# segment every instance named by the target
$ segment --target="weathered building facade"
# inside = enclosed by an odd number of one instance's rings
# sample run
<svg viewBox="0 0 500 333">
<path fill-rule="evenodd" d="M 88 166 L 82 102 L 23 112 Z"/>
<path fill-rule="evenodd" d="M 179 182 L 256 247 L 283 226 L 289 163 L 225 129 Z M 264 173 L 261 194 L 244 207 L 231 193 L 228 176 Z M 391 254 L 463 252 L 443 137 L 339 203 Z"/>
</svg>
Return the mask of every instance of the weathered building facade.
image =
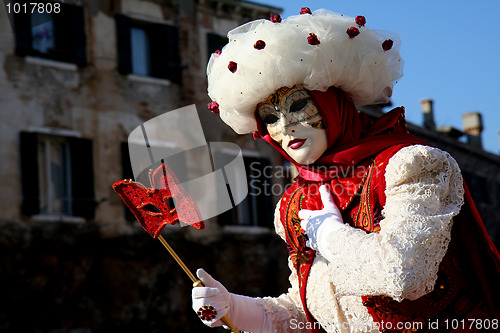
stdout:
<svg viewBox="0 0 500 333">
<path fill-rule="evenodd" d="M 108 1 L 70 1 L 52 2 L 51 13 L 47 6 L 39 13 L 24 13 L 22 7 L 10 16 L 0 10 L 0 114 L 2 190 L 0 194 L 0 274 L 1 278 L 0 331 L 68 331 L 99 332 L 104 330 L 187 332 L 206 330 L 190 307 L 190 281 L 163 248 L 134 222 L 111 187 L 114 181 L 132 177 L 126 140 L 132 130 L 154 117 L 187 105 L 196 104 L 207 142 L 236 142 L 241 148 L 248 170 L 281 165 L 283 161 L 263 142 L 256 141 L 250 136 L 237 136 L 207 109 L 205 68 L 211 53 L 225 44 L 227 31 L 249 20 L 268 17 L 281 9 L 240 1 L 158 1 L 112 0 Z M 286 289 L 286 249 L 270 228 L 274 206 L 271 198 L 262 194 L 219 218 L 206 222 L 207 230 L 199 231 L 182 228 L 165 231 L 164 235 L 192 269 L 203 267 L 237 292 L 258 295 L 276 294 Z M 182 131 L 189 137 L 189 127 Z M 265 256 L 271 250 L 276 256 Z M 277 276 L 268 281 L 265 276 Z"/>
</svg>

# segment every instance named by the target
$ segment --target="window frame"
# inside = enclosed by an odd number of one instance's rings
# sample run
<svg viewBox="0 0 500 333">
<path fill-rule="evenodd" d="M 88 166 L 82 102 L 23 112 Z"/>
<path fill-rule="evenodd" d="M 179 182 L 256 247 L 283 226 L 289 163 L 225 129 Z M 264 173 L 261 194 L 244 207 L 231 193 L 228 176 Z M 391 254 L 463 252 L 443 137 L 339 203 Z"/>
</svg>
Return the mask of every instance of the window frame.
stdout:
<svg viewBox="0 0 500 333">
<path fill-rule="evenodd" d="M 53 53 L 42 53 L 33 48 L 32 26 L 31 13 L 21 13 L 13 14 L 14 21 L 15 43 L 15 51 L 16 55 L 23 57 L 29 56 L 63 62 L 76 64 L 79 68 L 87 66 L 87 45 L 85 13 L 85 7 L 62 2 L 58 2 L 61 6 L 61 10 L 65 15 L 52 14 L 52 22 L 54 22 L 55 40 L 55 46 Z"/>
<path fill-rule="evenodd" d="M 224 46 L 228 43 L 228 41 L 227 37 L 217 33 L 213 32 L 207 32 L 206 35 L 207 54 L 208 58 L 207 62 L 215 51 L 219 50 L 221 51 Z"/>
<path fill-rule="evenodd" d="M 73 216 L 72 207 L 73 196 L 72 195 L 72 184 L 71 180 L 72 176 L 71 166 L 70 149 L 68 141 L 65 137 L 43 134 L 39 134 L 37 139 L 38 149 L 39 168 L 40 200 L 40 214 L 45 215 L 58 215 Z M 52 162 L 52 154 L 51 149 L 57 145 L 61 149 L 58 153 L 63 168 L 61 178 L 55 181 L 64 194 L 61 200 L 61 210 L 56 210 L 53 204 L 58 198 L 57 190 L 48 184 L 54 182 L 54 173 L 55 175 L 54 165 Z"/>
<path fill-rule="evenodd" d="M 62 133 L 49 133 L 52 131 L 20 131 L 19 136 L 21 183 L 22 194 L 21 213 L 32 218 L 42 220 L 44 216 L 48 217 L 49 221 L 51 216 L 66 217 L 72 218 L 79 217 L 89 220 L 95 219 L 95 213 L 96 203 L 94 189 L 93 146 L 93 140 L 70 135 L 66 135 Z M 41 212 L 41 208 L 40 191 L 45 190 L 41 188 L 38 146 L 40 141 L 40 137 L 48 135 L 53 136 L 62 140 L 66 140 L 69 148 L 69 157 L 71 165 L 71 175 L 69 175 L 71 182 L 71 215 L 65 214 L 46 214 Z"/>
<path fill-rule="evenodd" d="M 181 83 L 181 64 L 179 42 L 179 28 L 166 22 L 162 23 L 145 20 L 122 14 L 115 14 L 115 19 L 117 50 L 117 56 L 118 72 L 123 75 L 143 75 L 133 72 L 133 68 L 131 32 L 132 28 L 136 28 L 144 30 L 149 40 L 149 52 L 150 57 L 149 61 L 150 73 L 144 76 L 159 79 L 164 79 L 179 84 Z"/>
</svg>

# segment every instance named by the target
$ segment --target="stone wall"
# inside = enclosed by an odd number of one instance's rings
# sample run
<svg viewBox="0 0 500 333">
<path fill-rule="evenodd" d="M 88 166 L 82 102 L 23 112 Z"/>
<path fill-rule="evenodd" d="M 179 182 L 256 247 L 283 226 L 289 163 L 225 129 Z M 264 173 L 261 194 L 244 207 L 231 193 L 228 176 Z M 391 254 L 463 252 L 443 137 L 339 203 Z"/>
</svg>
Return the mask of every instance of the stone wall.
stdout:
<svg viewBox="0 0 500 333">
<path fill-rule="evenodd" d="M 41 224 L 23 228 L 16 224 L 3 225 L 0 239 L 0 332 L 59 332 L 217 332 L 204 326 L 191 308 L 191 282 L 158 240 L 152 238 L 141 229 L 131 235 L 104 239 L 100 236 L 96 225 L 91 223 L 77 226 L 56 223 L 51 225 Z M 197 268 L 202 267 L 226 286 L 229 291 L 251 296 L 276 296 L 288 289 L 286 245 L 275 234 L 225 233 L 216 241 L 208 245 L 186 239 L 184 229 L 165 232 L 164 237 L 194 272 Z"/>
</svg>

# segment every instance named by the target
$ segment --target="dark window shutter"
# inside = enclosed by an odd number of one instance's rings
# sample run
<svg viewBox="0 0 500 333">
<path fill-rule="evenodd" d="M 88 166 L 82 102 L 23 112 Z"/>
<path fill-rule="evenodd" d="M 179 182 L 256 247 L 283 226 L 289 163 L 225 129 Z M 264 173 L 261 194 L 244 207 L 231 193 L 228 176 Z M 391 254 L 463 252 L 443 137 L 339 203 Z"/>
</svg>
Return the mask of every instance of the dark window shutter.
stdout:
<svg viewBox="0 0 500 333">
<path fill-rule="evenodd" d="M 211 54 L 218 50 L 222 50 L 223 46 L 227 45 L 227 38 L 217 34 L 211 33 L 207 33 L 206 37 L 207 39 L 207 45 L 208 59 L 210 59 Z"/>
<path fill-rule="evenodd" d="M 20 13 L 14 15 L 14 22 L 15 44 L 15 51 L 16 55 L 21 56 L 25 56 L 30 54 L 31 50 L 31 45 L 32 41 L 31 34 L 31 26 L 30 15 L 26 13 Z"/>
<path fill-rule="evenodd" d="M 168 26 L 160 24 L 149 24 L 145 26 L 146 32 L 149 38 L 150 53 L 151 71 L 151 76 L 159 78 L 163 78 L 167 79 L 169 75 L 169 61 L 168 54 L 169 50 L 168 39 Z"/>
<path fill-rule="evenodd" d="M 274 210 L 272 202 L 272 179 L 265 170 L 271 166 L 269 158 L 252 157 L 244 156 L 247 178 L 247 182 L 249 185 L 249 193 L 246 199 L 249 205 L 249 212 L 252 222 L 259 226 L 272 227 L 274 219 Z"/>
<path fill-rule="evenodd" d="M 21 210 L 23 214 L 30 216 L 40 212 L 39 190 L 38 152 L 38 138 L 36 133 L 20 132 L 20 152 L 22 192 L 22 201 Z"/>
<path fill-rule="evenodd" d="M 151 60 L 152 76 L 160 78 L 166 78 L 176 83 L 180 83 L 181 77 L 179 53 L 179 45 L 178 30 L 176 27 L 162 24 L 150 24 L 147 28 L 147 32 L 150 39 L 150 50 Z"/>
<path fill-rule="evenodd" d="M 179 37 L 179 32 L 177 27 L 171 26 L 167 26 L 167 43 L 168 49 L 167 58 L 168 70 L 168 74 L 167 78 L 172 81 L 176 83 L 181 83 L 181 62 L 180 58 Z"/>
<path fill-rule="evenodd" d="M 273 227 L 274 223 L 274 210 L 272 199 L 272 177 L 267 176 L 268 173 L 263 171 L 270 169 L 271 165 L 270 160 L 266 158 L 260 158 L 257 160 L 261 163 L 261 167 L 260 180 L 262 185 L 261 190 L 261 194 L 257 198 L 257 222 L 259 226 Z"/>
<path fill-rule="evenodd" d="M 232 225 L 236 224 L 237 220 L 236 213 L 236 208 L 232 207 L 234 208 L 230 209 L 229 210 L 218 215 L 217 218 L 218 224 L 222 226 L 225 225 Z"/>
<path fill-rule="evenodd" d="M 74 48 L 75 62 L 79 67 L 83 67 L 87 65 L 87 56 L 85 22 L 85 15 L 84 8 L 79 6 L 74 6 L 74 12 L 75 22 L 78 22 L 78 24 L 73 24 L 74 34 Z"/>
<path fill-rule="evenodd" d="M 86 43 L 85 20 L 85 15 L 84 8 L 80 6 L 66 5 L 69 8 L 67 9 L 69 15 L 59 15 L 59 17 L 66 17 L 67 19 L 71 18 L 72 22 L 66 22 L 65 29 L 69 30 L 72 36 L 70 43 L 71 47 L 70 50 L 73 58 L 73 62 L 79 66 L 79 67 L 83 67 L 87 65 Z M 63 6 L 61 10 L 66 10 Z"/>
<path fill-rule="evenodd" d="M 130 160 L 130 156 L 127 142 L 123 142 L 122 141 L 120 149 L 121 147 L 122 167 L 122 174 L 124 179 L 134 179 L 133 171 L 132 168 Z"/>
<path fill-rule="evenodd" d="M 87 65 L 86 48 L 86 40 L 85 27 L 84 8 L 80 6 L 65 4 L 61 4 L 61 11 L 64 11 L 64 15 L 53 14 L 52 17 L 53 17 L 56 34 L 56 44 L 53 57 L 58 60 L 70 62 L 77 64 L 79 67 L 83 67 Z"/>
<path fill-rule="evenodd" d="M 122 171 L 123 179 L 134 179 L 133 172 L 130 160 L 130 156 L 127 142 L 122 142 L 121 145 Z M 123 204 L 125 212 L 125 216 L 126 220 L 131 221 L 135 221 L 135 217 L 125 204 Z"/>
<path fill-rule="evenodd" d="M 117 45 L 118 61 L 118 73 L 125 75 L 131 73 L 132 69 L 131 54 L 131 48 L 130 31 L 132 22 L 130 18 L 124 15 L 118 14 L 115 16 Z"/>
<path fill-rule="evenodd" d="M 56 60 L 64 61 L 69 62 L 74 62 L 72 51 L 74 42 L 72 38 L 73 15 L 72 6 L 64 6 L 61 3 L 61 10 L 66 10 L 68 11 L 67 15 L 52 15 L 54 25 L 55 35 L 55 47 L 51 51 L 50 57 Z"/>
<path fill-rule="evenodd" d="M 71 172 L 72 189 L 73 203 L 72 208 L 74 216 L 80 216 L 90 220 L 95 217 L 95 208 L 96 204 L 94 192 L 94 181 L 93 158 L 92 140 L 80 138 L 69 138 L 68 141 L 70 149 L 71 163 Z"/>
</svg>

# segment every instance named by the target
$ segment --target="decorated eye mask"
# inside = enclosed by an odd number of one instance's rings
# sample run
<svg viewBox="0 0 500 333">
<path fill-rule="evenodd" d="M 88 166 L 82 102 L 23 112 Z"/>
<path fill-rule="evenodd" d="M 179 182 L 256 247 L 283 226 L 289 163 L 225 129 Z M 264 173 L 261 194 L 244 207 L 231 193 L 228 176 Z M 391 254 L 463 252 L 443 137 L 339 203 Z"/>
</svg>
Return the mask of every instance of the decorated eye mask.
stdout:
<svg viewBox="0 0 500 333">
<path fill-rule="evenodd" d="M 282 87 L 273 94 L 269 96 L 266 100 L 258 105 L 259 115 L 266 125 L 268 132 L 274 140 L 279 142 L 281 136 L 286 134 L 288 129 L 298 125 L 321 129 L 325 128 L 323 123 L 322 116 L 314 104 L 307 90 L 300 87 L 289 88 L 287 87 Z"/>
<path fill-rule="evenodd" d="M 312 99 L 308 91 L 300 87 L 296 87 L 290 88 L 284 87 L 279 89 L 258 106 L 259 115 L 265 124 L 269 134 L 293 160 L 300 164 L 310 164 L 315 162 L 324 152 L 327 148 L 327 138 L 322 115 L 319 111 Z"/>
</svg>

